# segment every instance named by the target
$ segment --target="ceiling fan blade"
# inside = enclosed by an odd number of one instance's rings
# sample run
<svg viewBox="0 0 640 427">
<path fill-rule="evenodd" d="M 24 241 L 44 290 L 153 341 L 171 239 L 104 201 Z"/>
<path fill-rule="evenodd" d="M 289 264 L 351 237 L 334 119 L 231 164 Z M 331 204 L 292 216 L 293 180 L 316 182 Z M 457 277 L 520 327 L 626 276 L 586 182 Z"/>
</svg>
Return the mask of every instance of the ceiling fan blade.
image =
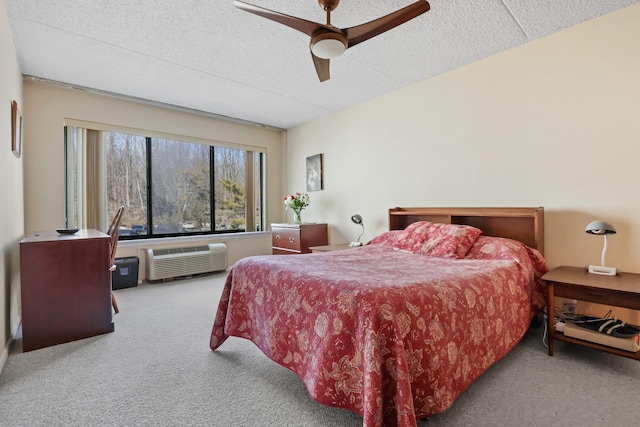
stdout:
<svg viewBox="0 0 640 427">
<path fill-rule="evenodd" d="M 234 6 L 244 11 L 266 18 L 302 32 L 310 36 L 319 29 L 327 27 L 326 25 L 291 16 L 274 11 L 258 7 L 238 0 L 233 1 Z"/>
<path fill-rule="evenodd" d="M 398 26 L 430 10 L 430 4 L 425 0 L 419 0 L 397 11 L 367 23 L 341 30 L 347 35 L 349 48 Z"/>
<path fill-rule="evenodd" d="M 320 83 L 330 79 L 330 60 L 328 59 L 320 58 L 315 55 L 311 51 L 311 53 L 316 70 Z"/>
</svg>

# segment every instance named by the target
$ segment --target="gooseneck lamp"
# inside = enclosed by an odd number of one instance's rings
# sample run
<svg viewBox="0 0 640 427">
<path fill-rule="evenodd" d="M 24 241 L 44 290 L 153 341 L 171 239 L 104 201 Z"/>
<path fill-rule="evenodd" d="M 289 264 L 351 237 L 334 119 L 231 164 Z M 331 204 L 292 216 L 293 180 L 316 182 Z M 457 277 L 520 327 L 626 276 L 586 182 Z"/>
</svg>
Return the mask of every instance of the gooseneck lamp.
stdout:
<svg viewBox="0 0 640 427">
<path fill-rule="evenodd" d="M 358 237 L 356 241 L 349 242 L 349 246 L 355 247 L 356 246 L 362 246 L 362 241 L 361 243 L 360 239 L 364 233 L 364 229 L 363 220 L 361 216 L 362 215 L 356 214 L 351 216 L 351 221 L 354 223 L 362 226 L 362 231 L 360 235 Z"/>
<path fill-rule="evenodd" d="M 601 257 L 601 266 L 591 265 L 588 266 L 588 271 L 589 273 L 605 275 L 616 275 L 616 268 L 612 267 L 605 267 L 605 258 L 607 247 L 607 235 L 616 234 L 616 230 L 613 225 L 604 221 L 598 220 L 590 223 L 586 226 L 585 231 L 586 233 L 596 235 L 602 235 L 604 238 L 604 244 Z"/>
</svg>

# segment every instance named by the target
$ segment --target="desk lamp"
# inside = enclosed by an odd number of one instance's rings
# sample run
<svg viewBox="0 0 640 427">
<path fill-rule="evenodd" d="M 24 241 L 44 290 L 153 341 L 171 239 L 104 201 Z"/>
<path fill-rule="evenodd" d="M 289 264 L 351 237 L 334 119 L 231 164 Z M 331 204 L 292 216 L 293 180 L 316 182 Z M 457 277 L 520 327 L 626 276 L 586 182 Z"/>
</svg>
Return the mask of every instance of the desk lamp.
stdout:
<svg viewBox="0 0 640 427">
<path fill-rule="evenodd" d="M 607 235 L 612 234 L 616 234 L 616 230 L 613 225 L 604 221 L 598 220 L 590 223 L 585 227 L 585 232 L 595 235 L 602 235 L 604 238 L 604 244 L 601 259 L 601 266 L 591 265 L 588 266 L 588 272 L 590 273 L 604 275 L 616 275 L 616 268 L 612 267 L 605 267 L 605 256 L 607 248 Z"/>
<path fill-rule="evenodd" d="M 362 226 L 362 232 L 358 237 L 356 241 L 349 242 L 349 246 L 355 247 L 358 246 L 362 246 L 362 242 L 360 242 L 360 238 L 361 238 L 364 232 L 364 228 L 362 216 L 358 214 L 356 214 L 351 216 L 351 219 L 353 223 L 358 224 Z"/>
</svg>

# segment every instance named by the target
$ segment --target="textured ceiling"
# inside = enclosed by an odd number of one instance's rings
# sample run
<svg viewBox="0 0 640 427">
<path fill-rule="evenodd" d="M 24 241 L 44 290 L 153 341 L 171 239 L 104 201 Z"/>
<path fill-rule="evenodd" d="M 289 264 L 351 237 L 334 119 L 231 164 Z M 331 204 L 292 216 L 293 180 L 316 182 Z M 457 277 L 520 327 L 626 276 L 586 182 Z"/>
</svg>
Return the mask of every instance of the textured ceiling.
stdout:
<svg viewBox="0 0 640 427">
<path fill-rule="evenodd" d="M 0 0 L 5 2 L 23 75 L 195 110 L 285 129 L 426 79 L 455 68 L 633 4 L 640 0 L 486 0 L 480 3 L 461 0 L 430 0 L 431 10 L 409 22 L 347 50 L 344 55 L 331 61 L 331 80 L 319 83 L 309 52 L 309 38 L 296 30 L 237 9 L 230 0 L 138 0 L 65 0 L 53 1 L 31 0 Z M 343 0 L 332 14 L 332 25 L 342 28 L 365 23 L 410 4 L 413 0 Z M 325 14 L 315 0 L 245 0 L 252 4 L 309 20 L 325 23 Z"/>
</svg>

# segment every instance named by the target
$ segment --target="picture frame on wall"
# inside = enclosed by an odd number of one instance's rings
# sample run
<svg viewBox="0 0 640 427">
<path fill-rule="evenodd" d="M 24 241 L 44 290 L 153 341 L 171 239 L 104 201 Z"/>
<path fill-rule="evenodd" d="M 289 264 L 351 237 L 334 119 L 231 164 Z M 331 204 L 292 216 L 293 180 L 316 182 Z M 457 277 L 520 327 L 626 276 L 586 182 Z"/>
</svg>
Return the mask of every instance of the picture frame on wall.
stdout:
<svg viewBox="0 0 640 427">
<path fill-rule="evenodd" d="M 318 191 L 323 189 L 323 175 L 322 154 L 318 154 L 306 158 L 306 187 L 308 192 L 314 191 Z"/>
<path fill-rule="evenodd" d="M 14 155 L 19 159 L 21 155 L 22 141 L 22 131 L 23 127 L 22 122 L 22 115 L 18 106 L 17 101 L 13 100 L 11 106 L 11 148 Z"/>
</svg>

